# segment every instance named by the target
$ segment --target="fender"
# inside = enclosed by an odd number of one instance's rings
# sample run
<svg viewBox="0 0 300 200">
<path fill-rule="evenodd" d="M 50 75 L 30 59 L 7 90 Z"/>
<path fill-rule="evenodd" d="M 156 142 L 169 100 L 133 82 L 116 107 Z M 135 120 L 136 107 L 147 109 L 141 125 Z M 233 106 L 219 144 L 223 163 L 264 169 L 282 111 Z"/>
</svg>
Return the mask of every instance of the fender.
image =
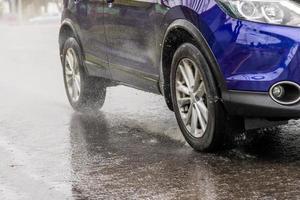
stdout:
<svg viewBox="0 0 300 200">
<path fill-rule="evenodd" d="M 183 29 L 189 33 L 196 41 L 200 50 L 204 55 L 210 67 L 217 84 L 217 85 L 220 90 L 220 97 L 222 97 L 223 92 L 228 90 L 227 89 L 226 84 L 219 66 L 215 57 L 210 47 L 209 46 L 207 41 L 203 35 L 200 31 L 192 21 L 188 19 L 177 19 L 171 23 L 168 27 L 164 34 L 162 46 L 164 45 L 167 37 L 170 32 L 175 29 L 179 28 Z M 162 59 L 163 61 L 163 51 L 161 52 L 160 83 L 160 88 L 163 93 L 164 93 L 164 87 L 163 64 Z M 202 27 L 206 27 L 204 26 L 202 25 Z"/>
<path fill-rule="evenodd" d="M 74 36 L 78 43 L 82 53 L 82 58 L 84 69 L 84 71 L 88 73 L 87 65 L 86 67 L 84 60 L 85 62 L 85 56 L 80 37 L 79 32 L 76 30 L 79 30 L 79 28 L 76 28 L 76 23 L 74 23 L 70 18 L 66 18 L 62 21 L 61 26 L 59 32 L 59 40 L 60 56 L 62 61 L 62 53 L 64 42 L 62 40 L 62 33 L 64 28 L 67 27 L 71 29 L 74 35 Z"/>
<path fill-rule="evenodd" d="M 60 54 L 63 47 L 63 42 L 61 40 L 62 32 L 63 30 L 66 26 L 70 28 L 74 34 L 75 39 L 77 40 L 82 51 L 83 49 L 81 44 L 81 40 L 77 30 L 79 30 L 79 28 L 76 28 L 76 23 L 75 23 L 69 18 L 67 18 L 62 21 L 61 26 L 59 32 L 59 40 Z"/>
</svg>

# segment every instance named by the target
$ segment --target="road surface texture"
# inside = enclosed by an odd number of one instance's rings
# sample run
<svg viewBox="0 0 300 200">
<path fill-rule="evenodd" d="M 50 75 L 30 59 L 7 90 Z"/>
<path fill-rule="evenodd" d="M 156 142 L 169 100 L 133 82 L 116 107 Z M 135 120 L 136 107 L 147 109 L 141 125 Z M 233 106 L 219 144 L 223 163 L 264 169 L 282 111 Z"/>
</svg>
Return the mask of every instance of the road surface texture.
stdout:
<svg viewBox="0 0 300 200">
<path fill-rule="evenodd" d="M 68 104 L 64 90 L 58 50 L 58 26 L 45 25 L 1 26 L 0 27 L 0 140 L 0 200 L 30 200 L 97 199 L 259 199 L 300 199 L 300 121 L 292 121 L 287 125 L 267 132 L 257 141 L 236 143 L 236 148 L 215 154 L 203 154 L 194 152 L 184 141 L 177 126 L 173 113 L 168 110 L 164 102 L 163 97 L 120 86 L 109 89 L 106 103 L 102 111 L 95 116 L 88 116 L 75 113 Z"/>
</svg>

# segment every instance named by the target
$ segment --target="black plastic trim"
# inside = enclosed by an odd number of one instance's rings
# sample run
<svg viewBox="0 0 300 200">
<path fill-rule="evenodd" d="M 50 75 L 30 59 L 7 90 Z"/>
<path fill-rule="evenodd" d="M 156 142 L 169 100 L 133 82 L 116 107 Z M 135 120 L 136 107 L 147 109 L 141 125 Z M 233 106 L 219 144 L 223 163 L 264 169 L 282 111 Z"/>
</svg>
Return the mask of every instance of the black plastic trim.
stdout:
<svg viewBox="0 0 300 200">
<path fill-rule="evenodd" d="M 262 118 L 277 119 L 296 119 L 300 118 L 300 103 L 288 106 L 277 103 L 271 98 L 267 92 L 262 92 L 240 91 L 227 91 L 229 92 L 224 92 L 222 98 L 226 109 L 230 115 L 236 115 L 246 117 Z"/>
</svg>

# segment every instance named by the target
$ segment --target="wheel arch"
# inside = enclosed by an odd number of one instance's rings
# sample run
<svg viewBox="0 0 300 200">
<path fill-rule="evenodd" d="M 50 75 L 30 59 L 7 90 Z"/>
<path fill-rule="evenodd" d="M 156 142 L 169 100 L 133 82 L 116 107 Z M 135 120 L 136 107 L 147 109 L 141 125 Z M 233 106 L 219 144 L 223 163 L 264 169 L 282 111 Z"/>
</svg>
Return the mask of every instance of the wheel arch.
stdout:
<svg viewBox="0 0 300 200">
<path fill-rule="evenodd" d="M 166 30 L 164 35 L 162 44 L 160 78 L 160 87 L 163 94 L 165 98 L 167 104 L 170 109 L 173 110 L 170 86 L 170 79 L 171 65 L 174 53 L 180 45 L 186 42 L 189 42 L 195 45 L 203 54 L 208 63 L 211 68 L 212 73 L 218 88 L 219 96 L 220 98 L 222 95 L 222 91 L 226 91 L 226 84 L 216 59 L 204 36 L 203 36 L 201 32 L 191 20 L 185 19 L 176 19 L 168 26 Z"/>
<path fill-rule="evenodd" d="M 59 32 L 59 49 L 61 61 L 63 61 L 63 51 L 64 45 L 66 41 L 69 37 L 74 37 L 76 41 L 77 41 L 81 51 L 81 58 L 83 63 L 82 63 L 85 72 L 88 72 L 84 62 L 85 58 L 85 55 L 83 47 L 77 29 L 71 19 L 67 18 L 65 19 L 64 19 L 61 25 Z"/>
<path fill-rule="evenodd" d="M 60 56 L 62 56 L 62 53 L 65 42 L 68 38 L 69 37 L 74 37 L 78 43 L 82 52 L 84 54 L 83 48 L 82 45 L 78 32 L 77 32 L 74 24 L 71 19 L 67 19 L 69 18 L 65 19 L 64 19 L 61 25 L 59 32 L 59 44 Z M 85 55 L 81 55 L 83 56 Z"/>
</svg>

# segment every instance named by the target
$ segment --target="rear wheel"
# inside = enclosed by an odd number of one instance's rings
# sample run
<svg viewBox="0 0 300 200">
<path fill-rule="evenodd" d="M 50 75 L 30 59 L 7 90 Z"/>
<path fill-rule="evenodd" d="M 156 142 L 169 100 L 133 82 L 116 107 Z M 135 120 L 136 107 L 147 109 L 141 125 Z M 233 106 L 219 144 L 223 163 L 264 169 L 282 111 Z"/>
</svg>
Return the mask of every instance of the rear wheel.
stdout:
<svg viewBox="0 0 300 200">
<path fill-rule="evenodd" d="M 65 43 L 64 45 L 62 61 L 63 65 L 63 70 L 65 87 L 68 99 L 74 110 L 82 112 L 94 112 L 99 110 L 103 105 L 105 100 L 106 94 L 106 80 L 101 78 L 93 77 L 87 75 L 84 68 L 82 57 L 82 53 L 78 43 L 75 38 L 70 37 Z"/>
<path fill-rule="evenodd" d="M 173 58 L 171 73 L 171 90 L 174 110 L 180 128 L 186 140 L 195 150 L 208 152 L 215 151 L 223 146 L 225 135 L 225 131 L 226 115 L 219 101 L 217 88 L 213 77 L 207 62 L 202 54 L 197 47 L 189 43 L 185 43 L 177 49 Z"/>
</svg>

